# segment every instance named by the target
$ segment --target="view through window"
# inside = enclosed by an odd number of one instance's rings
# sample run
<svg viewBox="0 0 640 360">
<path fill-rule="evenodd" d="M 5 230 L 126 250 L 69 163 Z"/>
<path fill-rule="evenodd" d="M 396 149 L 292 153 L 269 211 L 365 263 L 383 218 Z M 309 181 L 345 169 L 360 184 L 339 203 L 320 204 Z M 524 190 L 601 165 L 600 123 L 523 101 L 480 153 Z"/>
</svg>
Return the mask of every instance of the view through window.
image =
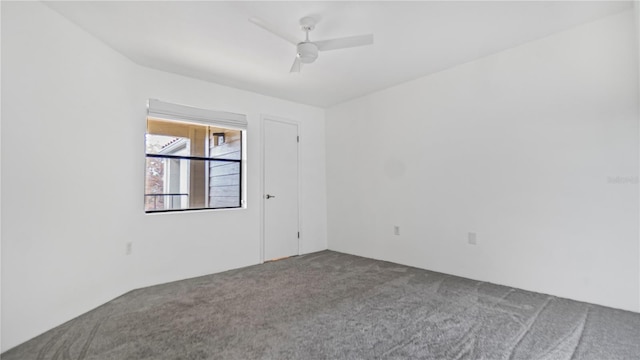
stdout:
<svg viewBox="0 0 640 360">
<path fill-rule="evenodd" d="M 153 212 L 221 208 L 236 208 L 242 206 L 242 145 L 243 131 L 219 126 L 210 126 L 196 123 L 156 118 L 149 116 L 147 120 L 146 145 L 145 212 Z"/>
</svg>

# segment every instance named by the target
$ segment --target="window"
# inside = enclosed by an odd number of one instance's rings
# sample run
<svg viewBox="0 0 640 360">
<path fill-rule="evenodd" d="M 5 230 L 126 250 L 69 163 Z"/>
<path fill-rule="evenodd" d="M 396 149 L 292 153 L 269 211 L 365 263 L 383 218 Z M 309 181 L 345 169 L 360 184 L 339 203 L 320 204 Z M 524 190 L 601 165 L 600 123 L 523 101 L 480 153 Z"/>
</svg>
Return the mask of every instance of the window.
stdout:
<svg viewBox="0 0 640 360">
<path fill-rule="evenodd" d="M 150 100 L 145 141 L 146 160 L 144 205 L 146 212 L 160 212 L 207 209 L 238 208 L 243 206 L 243 178 L 244 156 L 243 146 L 246 128 L 246 118 L 242 115 L 200 109 Z"/>
</svg>

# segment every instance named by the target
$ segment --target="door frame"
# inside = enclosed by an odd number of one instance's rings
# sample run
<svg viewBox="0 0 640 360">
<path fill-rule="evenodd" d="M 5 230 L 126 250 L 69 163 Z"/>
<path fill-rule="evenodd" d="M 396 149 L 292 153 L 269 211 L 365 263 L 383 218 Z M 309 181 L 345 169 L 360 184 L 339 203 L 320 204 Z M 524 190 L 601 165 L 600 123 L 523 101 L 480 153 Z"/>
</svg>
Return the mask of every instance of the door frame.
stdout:
<svg viewBox="0 0 640 360">
<path fill-rule="evenodd" d="M 261 155 L 261 172 L 260 195 L 261 211 L 260 238 L 259 255 L 260 263 L 264 263 L 265 259 L 265 242 L 266 202 L 264 197 L 265 193 L 265 183 L 266 175 L 265 160 L 266 152 L 265 121 L 279 122 L 297 126 L 297 134 L 298 138 L 297 147 L 297 182 L 298 192 L 297 196 L 298 200 L 298 230 L 300 235 L 298 239 L 298 248 L 297 255 L 300 255 L 301 246 L 300 245 L 304 235 L 302 231 L 302 188 L 301 173 L 302 155 L 301 157 L 302 122 L 281 117 L 265 114 L 260 115 L 262 157 Z"/>
</svg>

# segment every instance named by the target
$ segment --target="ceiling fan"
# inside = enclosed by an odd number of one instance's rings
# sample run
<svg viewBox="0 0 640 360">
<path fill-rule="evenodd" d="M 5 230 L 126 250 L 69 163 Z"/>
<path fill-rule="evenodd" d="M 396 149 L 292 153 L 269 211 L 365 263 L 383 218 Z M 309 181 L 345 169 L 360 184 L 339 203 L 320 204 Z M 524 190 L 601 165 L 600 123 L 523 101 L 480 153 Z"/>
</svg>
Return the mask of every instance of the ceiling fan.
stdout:
<svg viewBox="0 0 640 360">
<path fill-rule="evenodd" d="M 318 41 L 313 42 L 309 40 L 309 32 L 315 28 L 316 24 L 316 20 L 311 17 L 304 17 L 300 19 L 300 24 L 302 31 L 306 32 L 306 37 L 304 41 L 300 41 L 294 36 L 281 32 L 276 28 L 262 20 L 253 16 L 249 21 L 279 37 L 295 45 L 297 50 L 296 57 L 292 66 L 290 72 L 300 72 L 302 64 L 308 64 L 314 62 L 318 56 L 318 51 L 324 51 L 369 45 L 373 44 L 373 34 L 354 36 Z"/>
</svg>

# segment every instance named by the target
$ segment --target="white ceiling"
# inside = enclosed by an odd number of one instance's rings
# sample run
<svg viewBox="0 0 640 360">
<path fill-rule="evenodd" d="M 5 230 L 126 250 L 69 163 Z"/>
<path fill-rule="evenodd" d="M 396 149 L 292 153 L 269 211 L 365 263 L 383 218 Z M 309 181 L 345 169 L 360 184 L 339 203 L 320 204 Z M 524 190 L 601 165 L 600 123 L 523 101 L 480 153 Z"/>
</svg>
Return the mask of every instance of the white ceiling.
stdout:
<svg viewBox="0 0 640 360">
<path fill-rule="evenodd" d="M 140 65 L 197 78 L 311 105 L 326 107 L 391 86 L 461 64 L 571 27 L 631 8 L 631 1 L 575 2 L 531 2 L 511 1 L 489 2 L 480 1 L 464 2 L 441 1 L 417 2 L 190 2 L 143 1 L 139 2 L 83 1 L 79 2 L 47 2 L 50 7 Z M 320 20 L 310 37 L 314 40 L 374 33 L 374 45 L 364 47 L 322 52 L 316 62 L 307 66 L 298 74 L 288 73 L 295 55 L 294 46 L 249 22 L 248 17 L 258 17 L 277 26 L 283 31 L 303 37 L 297 20 L 310 15 Z"/>
</svg>

